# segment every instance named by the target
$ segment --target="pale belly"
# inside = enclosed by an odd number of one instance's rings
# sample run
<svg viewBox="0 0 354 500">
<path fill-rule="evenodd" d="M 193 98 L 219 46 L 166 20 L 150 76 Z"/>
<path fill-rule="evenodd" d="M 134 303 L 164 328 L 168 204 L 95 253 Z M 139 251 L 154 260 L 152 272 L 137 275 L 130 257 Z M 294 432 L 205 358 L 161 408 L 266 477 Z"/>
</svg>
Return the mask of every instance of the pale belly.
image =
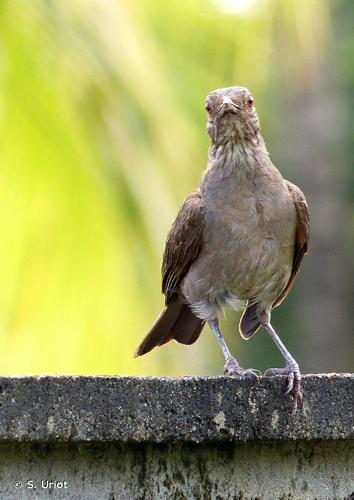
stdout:
<svg viewBox="0 0 354 500">
<path fill-rule="evenodd" d="M 268 211 L 265 203 L 260 211 L 252 200 L 248 205 L 224 208 L 219 211 L 215 209 L 208 214 L 204 238 L 205 242 L 202 251 L 197 260 L 191 267 L 182 284 L 182 291 L 197 316 L 207 320 L 213 319 L 219 315 L 222 308 L 226 306 L 238 309 L 244 308 L 248 302 L 260 304 L 263 309 L 269 309 L 286 286 L 290 277 L 293 259 L 295 226 L 294 204 L 283 201 L 281 208 L 282 218 L 273 209 Z"/>
</svg>

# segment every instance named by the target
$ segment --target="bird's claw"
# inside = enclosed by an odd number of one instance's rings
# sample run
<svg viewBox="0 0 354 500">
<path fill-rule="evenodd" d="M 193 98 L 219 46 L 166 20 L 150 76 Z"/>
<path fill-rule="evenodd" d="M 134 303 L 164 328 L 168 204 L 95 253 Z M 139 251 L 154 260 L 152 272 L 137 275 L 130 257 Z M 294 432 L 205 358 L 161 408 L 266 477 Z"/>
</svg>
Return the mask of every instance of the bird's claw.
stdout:
<svg viewBox="0 0 354 500">
<path fill-rule="evenodd" d="M 224 368 L 224 375 L 232 376 L 242 378 L 250 378 L 258 382 L 261 372 L 255 369 L 245 369 L 241 368 L 237 361 L 233 357 L 229 357 L 226 361 Z"/>
<path fill-rule="evenodd" d="M 298 407 L 302 405 L 303 399 L 301 388 L 301 376 L 300 371 L 298 366 L 296 363 L 287 365 L 285 368 L 272 368 L 267 370 L 264 374 L 265 376 L 272 375 L 287 375 L 287 379 L 286 384 L 283 391 L 285 395 L 289 394 L 292 398 L 292 414 L 295 415 Z"/>
</svg>

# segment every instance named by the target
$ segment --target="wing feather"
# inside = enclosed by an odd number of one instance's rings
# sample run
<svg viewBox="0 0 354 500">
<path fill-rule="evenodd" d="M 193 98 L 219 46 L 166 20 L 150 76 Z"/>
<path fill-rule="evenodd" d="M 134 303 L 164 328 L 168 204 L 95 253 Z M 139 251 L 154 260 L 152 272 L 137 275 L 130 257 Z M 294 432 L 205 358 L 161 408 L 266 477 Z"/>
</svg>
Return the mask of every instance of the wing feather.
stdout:
<svg viewBox="0 0 354 500">
<path fill-rule="evenodd" d="M 295 235 L 295 245 L 292 270 L 290 278 L 287 285 L 273 305 L 274 308 L 279 305 L 284 299 L 286 297 L 292 286 L 305 254 L 307 253 L 309 241 L 309 215 L 308 206 L 304 195 L 300 189 L 295 185 L 288 181 L 285 181 L 296 208 L 297 220 Z"/>
<path fill-rule="evenodd" d="M 185 200 L 168 234 L 163 257 L 162 268 L 162 291 L 166 297 L 166 305 L 170 302 L 174 293 L 178 292 L 179 287 L 185 275 L 190 267 L 197 257 L 202 247 L 203 241 L 204 219 L 204 205 L 199 191 L 195 191 L 189 196 Z"/>
</svg>

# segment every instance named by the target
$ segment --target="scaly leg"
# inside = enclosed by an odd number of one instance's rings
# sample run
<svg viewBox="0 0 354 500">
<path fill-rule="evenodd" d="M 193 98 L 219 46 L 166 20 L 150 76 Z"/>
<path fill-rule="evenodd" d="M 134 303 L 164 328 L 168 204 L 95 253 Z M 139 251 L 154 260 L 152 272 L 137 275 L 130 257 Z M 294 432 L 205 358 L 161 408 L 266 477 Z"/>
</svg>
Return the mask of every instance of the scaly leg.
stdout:
<svg viewBox="0 0 354 500">
<path fill-rule="evenodd" d="M 242 377 L 250 377 L 258 381 L 258 376 L 262 374 L 258 370 L 250 369 L 245 369 L 241 368 L 237 361 L 231 354 L 224 340 L 219 328 L 217 320 L 212 320 L 208 322 L 211 329 L 215 335 L 218 342 L 221 348 L 225 358 L 224 374 L 227 375 Z"/>
<path fill-rule="evenodd" d="M 270 375 L 285 374 L 288 376 L 287 380 L 287 384 L 284 392 L 291 395 L 293 399 L 292 409 L 292 413 L 295 414 L 298 406 L 302 404 L 301 380 L 301 376 L 298 364 L 288 351 L 283 343 L 280 339 L 271 325 L 269 321 L 263 325 L 268 333 L 275 343 L 285 360 L 286 364 L 285 368 L 273 368 L 266 370 L 265 375 Z"/>
</svg>

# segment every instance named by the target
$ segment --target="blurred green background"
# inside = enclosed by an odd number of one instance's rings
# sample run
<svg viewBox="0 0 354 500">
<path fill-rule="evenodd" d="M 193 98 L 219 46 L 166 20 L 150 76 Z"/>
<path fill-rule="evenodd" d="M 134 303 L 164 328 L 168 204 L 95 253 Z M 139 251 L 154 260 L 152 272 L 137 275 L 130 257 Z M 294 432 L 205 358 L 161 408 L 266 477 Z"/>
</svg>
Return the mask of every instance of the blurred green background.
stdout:
<svg viewBox="0 0 354 500">
<path fill-rule="evenodd" d="M 183 199 L 197 186 L 207 158 L 204 100 L 209 90 L 230 85 L 246 85 L 254 95 L 264 137 L 273 161 L 287 178 L 300 185 L 308 198 L 312 219 L 311 251 L 291 295 L 273 315 L 274 325 L 304 371 L 348 371 L 353 368 L 354 224 L 353 114 L 354 106 L 354 5 L 352 1 L 307 0 L 86 0 L 2 0 L 0 4 L 0 210 L 0 372 L 4 374 L 39 373 L 126 374 L 221 374 L 224 359 L 208 327 L 195 345 L 187 347 L 172 343 L 136 361 L 131 355 L 162 307 L 163 298 L 160 292 L 160 265 L 165 237 Z M 230 312 L 222 326 L 228 343 L 242 365 L 263 368 L 282 365 L 281 357 L 263 331 L 246 343 L 237 334 L 238 314 Z"/>
</svg>

